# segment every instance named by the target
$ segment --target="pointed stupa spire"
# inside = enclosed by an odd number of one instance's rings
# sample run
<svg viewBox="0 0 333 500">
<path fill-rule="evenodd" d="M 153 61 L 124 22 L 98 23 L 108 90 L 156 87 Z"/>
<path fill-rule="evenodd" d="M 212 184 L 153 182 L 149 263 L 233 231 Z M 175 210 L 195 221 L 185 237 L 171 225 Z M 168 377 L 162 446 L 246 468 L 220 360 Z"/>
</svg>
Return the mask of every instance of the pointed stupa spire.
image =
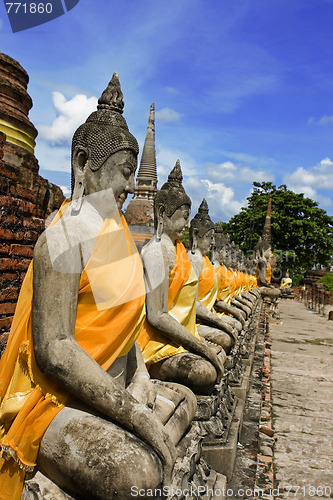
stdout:
<svg viewBox="0 0 333 500">
<path fill-rule="evenodd" d="M 156 188 L 157 182 L 156 154 L 155 149 L 155 107 L 153 103 L 150 108 L 150 112 L 149 117 L 146 135 L 144 146 L 137 178 L 137 184 L 142 184 L 145 180 L 145 183 L 149 182 L 153 188 Z"/>
<path fill-rule="evenodd" d="M 126 214 L 127 221 L 131 228 L 132 232 L 139 234 L 139 225 L 142 232 L 153 234 L 154 222 L 154 215 L 153 211 L 154 201 L 157 191 L 157 172 L 156 163 L 155 140 L 155 108 L 153 103 L 150 108 L 150 111 L 144 146 L 139 169 L 137 176 L 134 196 L 127 207 Z"/>
<path fill-rule="evenodd" d="M 271 245 L 271 211 L 272 201 L 272 197 L 270 194 L 269 199 L 267 211 L 265 222 L 262 235 L 262 239 L 270 245 Z"/>
</svg>

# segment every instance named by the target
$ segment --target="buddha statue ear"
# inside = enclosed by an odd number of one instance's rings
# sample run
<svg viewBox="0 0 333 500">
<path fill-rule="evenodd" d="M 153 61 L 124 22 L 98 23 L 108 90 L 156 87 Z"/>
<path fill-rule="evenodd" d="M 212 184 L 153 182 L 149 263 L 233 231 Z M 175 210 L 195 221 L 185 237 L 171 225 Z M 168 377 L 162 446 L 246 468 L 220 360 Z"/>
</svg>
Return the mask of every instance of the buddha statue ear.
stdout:
<svg viewBox="0 0 333 500">
<path fill-rule="evenodd" d="M 161 203 L 158 207 L 157 214 L 157 222 L 156 239 L 157 241 L 161 241 L 161 239 L 164 229 L 164 218 L 165 208 Z"/>
<path fill-rule="evenodd" d="M 85 192 L 85 172 L 88 166 L 88 151 L 86 148 L 78 147 L 74 149 L 72 161 L 74 180 L 74 184 L 73 188 L 71 205 L 72 209 L 72 214 L 77 214 L 80 210 L 82 205 L 83 199 Z"/>
<path fill-rule="evenodd" d="M 191 249 L 191 253 L 194 254 L 198 246 L 197 243 L 197 238 L 198 230 L 195 228 L 194 227 L 192 234 L 192 240 Z"/>
</svg>

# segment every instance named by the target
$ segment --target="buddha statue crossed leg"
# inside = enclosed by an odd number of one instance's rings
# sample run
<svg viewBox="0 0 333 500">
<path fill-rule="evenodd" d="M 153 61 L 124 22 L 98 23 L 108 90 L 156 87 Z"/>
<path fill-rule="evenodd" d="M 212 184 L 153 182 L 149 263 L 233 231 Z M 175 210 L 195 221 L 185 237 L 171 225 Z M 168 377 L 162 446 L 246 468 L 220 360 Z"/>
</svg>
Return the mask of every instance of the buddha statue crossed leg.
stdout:
<svg viewBox="0 0 333 500">
<path fill-rule="evenodd" d="M 196 404 L 194 395 L 185 387 L 150 380 L 136 341 L 145 318 L 145 293 L 141 260 L 120 211 L 128 193 L 133 192 L 138 150 L 137 142 L 129 132 L 122 111 L 124 105 L 117 73 L 113 78 L 99 100 L 98 108 L 74 134 L 72 148 L 73 193 L 71 202 L 67 201 L 37 243 L 33 260 L 23 284 L 8 344 L 0 364 L 0 434 L 2 450 L 0 484 L 2 498 L 13 500 L 20 498 L 25 471 L 33 468 L 37 461 L 39 468 L 53 481 L 76 498 L 128 500 L 133 484 L 138 488 L 155 488 L 168 482 L 176 455 L 175 447 L 192 420 Z"/>
</svg>

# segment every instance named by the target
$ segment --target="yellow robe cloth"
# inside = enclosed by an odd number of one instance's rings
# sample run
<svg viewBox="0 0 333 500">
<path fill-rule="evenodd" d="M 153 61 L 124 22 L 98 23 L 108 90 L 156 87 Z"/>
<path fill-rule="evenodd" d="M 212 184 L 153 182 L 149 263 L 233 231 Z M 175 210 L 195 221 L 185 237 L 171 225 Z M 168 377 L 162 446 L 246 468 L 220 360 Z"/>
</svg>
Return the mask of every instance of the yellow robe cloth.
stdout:
<svg viewBox="0 0 333 500">
<path fill-rule="evenodd" d="M 32 287 L 33 267 L 31 263 L 22 286 L 11 331 L 6 349 L 0 362 L 0 442 L 3 456 L 0 460 L 0 499 L 5 500 L 20 500 L 26 470 L 30 470 L 35 466 L 40 442 L 45 431 L 55 416 L 71 400 L 71 395 L 41 372 L 36 364 L 33 347 L 31 323 L 33 291 Z M 113 219 L 106 219 L 96 239 L 91 257 L 82 273 L 79 286 L 77 312 L 75 327 L 75 339 L 81 346 L 104 370 L 108 369 L 116 358 L 126 354 L 133 345 L 139 334 L 145 317 L 145 292 L 141 260 L 127 226 L 125 219 L 121 216 L 122 225 L 117 225 Z M 52 225 L 62 216 L 68 205 L 67 200 L 59 211 Z M 130 297 L 121 303 L 119 299 L 107 302 L 107 296 Z M 123 255 L 123 260 L 119 260 L 119 250 Z M 96 303 L 96 294 L 100 302 Z M 114 272 L 116 267 L 118 274 Z"/>
<path fill-rule="evenodd" d="M 217 284 L 218 288 L 217 299 L 223 301 L 224 301 L 229 304 L 230 304 L 231 296 L 231 278 L 229 274 L 228 270 L 225 266 L 221 265 L 215 271 L 217 278 Z"/>
<path fill-rule="evenodd" d="M 202 305 L 210 310 L 212 310 L 216 300 L 218 291 L 218 284 L 216 275 L 215 270 L 208 257 L 206 255 L 203 259 L 203 268 L 201 273 L 199 277 L 198 299 Z"/>
<path fill-rule="evenodd" d="M 242 288 L 242 274 L 240 271 L 236 270 L 234 271 L 235 281 L 235 294 L 239 296 L 241 296 Z"/>
<path fill-rule="evenodd" d="M 270 262 L 267 262 L 266 277 L 267 282 L 270 283 L 271 283 L 272 270 Z"/>
<path fill-rule="evenodd" d="M 181 242 L 177 241 L 175 250 L 176 256 L 175 264 L 169 275 L 168 308 L 168 313 L 188 330 L 192 334 L 200 339 L 196 329 L 196 300 L 198 288 L 198 278 L 190 263 L 184 246 Z M 138 339 L 144 360 L 148 367 L 153 364 L 169 357 L 183 352 L 187 352 L 183 347 L 173 342 L 167 337 L 150 325 L 146 319 Z"/>
</svg>

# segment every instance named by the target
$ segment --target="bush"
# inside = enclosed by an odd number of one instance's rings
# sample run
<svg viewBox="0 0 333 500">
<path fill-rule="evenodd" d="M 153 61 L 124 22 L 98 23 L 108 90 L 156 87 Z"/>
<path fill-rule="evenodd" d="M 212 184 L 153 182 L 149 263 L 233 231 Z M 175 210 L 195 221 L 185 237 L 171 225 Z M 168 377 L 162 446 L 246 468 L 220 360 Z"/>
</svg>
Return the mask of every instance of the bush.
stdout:
<svg viewBox="0 0 333 500">
<path fill-rule="evenodd" d="M 333 273 L 328 273 L 318 280 L 318 283 L 322 283 L 324 284 L 324 288 L 325 290 L 333 293 Z"/>
</svg>

